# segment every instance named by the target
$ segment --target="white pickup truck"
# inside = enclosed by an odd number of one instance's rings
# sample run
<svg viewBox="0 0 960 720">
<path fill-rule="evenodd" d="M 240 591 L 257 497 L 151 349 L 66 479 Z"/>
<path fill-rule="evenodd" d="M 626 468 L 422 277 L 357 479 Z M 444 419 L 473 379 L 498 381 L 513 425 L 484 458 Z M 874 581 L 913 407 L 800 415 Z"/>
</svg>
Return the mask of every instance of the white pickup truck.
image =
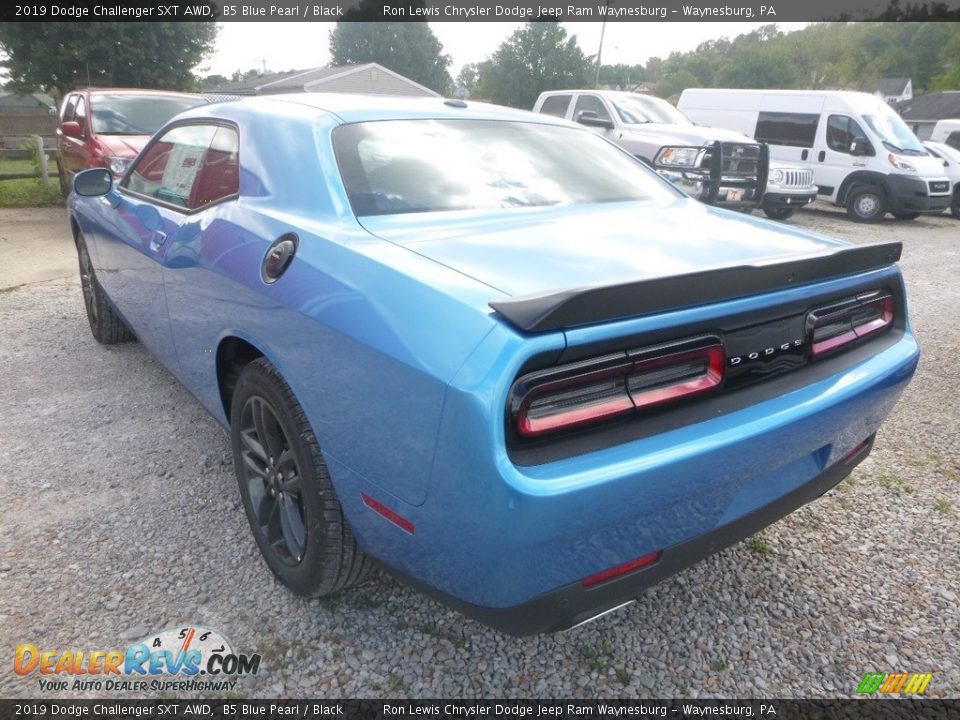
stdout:
<svg viewBox="0 0 960 720">
<path fill-rule="evenodd" d="M 708 204 L 746 211 L 759 207 L 767 185 L 768 157 L 766 146 L 738 132 L 696 125 L 668 103 L 656 97 L 633 93 L 592 90 L 561 90 L 541 93 L 533 111 L 565 118 L 592 128 L 649 165 L 693 197 Z"/>
</svg>

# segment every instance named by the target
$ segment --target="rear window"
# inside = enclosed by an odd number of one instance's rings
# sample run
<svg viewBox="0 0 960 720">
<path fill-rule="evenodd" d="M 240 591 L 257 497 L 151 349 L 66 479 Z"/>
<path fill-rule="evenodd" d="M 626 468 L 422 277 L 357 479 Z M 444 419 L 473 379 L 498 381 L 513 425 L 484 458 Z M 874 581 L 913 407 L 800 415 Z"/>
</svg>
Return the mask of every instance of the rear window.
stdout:
<svg viewBox="0 0 960 720">
<path fill-rule="evenodd" d="M 563 118 L 566 117 L 567 110 L 571 101 L 572 95 L 554 95 L 545 98 L 540 108 L 539 112 Z"/>
<path fill-rule="evenodd" d="M 109 135 L 152 135 L 172 118 L 176 115 L 189 109 L 207 103 L 203 98 L 145 95 L 120 95 L 98 94 L 91 97 L 92 124 L 95 133 Z"/>
<path fill-rule="evenodd" d="M 960 150 L 960 131 L 954 131 L 946 138 L 944 142 L 948 145 L 959 150 Z"/>
<path fill-rule="evenodd" d="M 361 216 L 475 209 L 488 209 L 645 200 L 676 197 L 677 192 L 647 168 L 590 131 L 520 122 L 469 120 L 395 120 L 343 125 L 334 131 L 333 142 L 343 181 L 355 214 Z"/>
</svg>

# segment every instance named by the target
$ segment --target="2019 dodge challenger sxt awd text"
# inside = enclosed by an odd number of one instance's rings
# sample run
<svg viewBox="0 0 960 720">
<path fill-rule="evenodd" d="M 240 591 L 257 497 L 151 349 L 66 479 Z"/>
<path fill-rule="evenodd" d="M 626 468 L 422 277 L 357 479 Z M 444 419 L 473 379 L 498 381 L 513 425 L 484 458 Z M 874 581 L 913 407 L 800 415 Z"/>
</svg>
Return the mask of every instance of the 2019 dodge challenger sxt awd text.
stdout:
<svg viewBox="0 0 960 720">
<path fill-rule="evenodd" d="M 103 344 L 137 337 L 230 431 L 240 491 L 256 541 L 270 569 L 295 592 L 314 597 L 356 584 L 373 560 L 473 617 L 513 634 L 553 631 L 579 623 L 634 599 L 644 588 L 776 520 L 832 487 L 869 453 L 878 428 L 914 372 L 920 353 L 908 325 L 897 243 L 857 246 L 702 205 L 602 137 L 563 120 L 483 104 L 322 94 L 251 99 L 188 110 L 159 131 L 118 183 L 103 169 L 78 174 L 68 206 L 90 326 Z"/>
</svg>

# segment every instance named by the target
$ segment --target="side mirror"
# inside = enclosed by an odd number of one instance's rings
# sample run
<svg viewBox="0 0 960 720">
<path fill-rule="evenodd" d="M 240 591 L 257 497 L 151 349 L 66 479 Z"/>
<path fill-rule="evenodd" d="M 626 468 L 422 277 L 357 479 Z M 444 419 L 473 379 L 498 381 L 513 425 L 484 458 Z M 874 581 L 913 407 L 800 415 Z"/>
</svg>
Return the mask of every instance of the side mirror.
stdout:
<svg viewBox="0 0 960 720">
<path fill-rule="evenodd" d="M 93 168 L 78 173 L 74 176 L 73 183 L 73 190 L 77 195 L 90 197 L 106 195 L 112 188 L 113 177 L 110 171 L 104 168 Z"/>
<path fill-rule="evenodd" d="M 79 123 L 75 121 L 67 121 L 62 124 L 61 129 L 64 136 L 75 138 L 82 138 L 82 130 Z"/>
<path fill-rule="evenodd" d="M 611 120 L 600 118 L 596 111 L 588 110 L 583 110 L 578 113 L 576 117 L 576 122 L 583 125 L 591 127 L 598 127 L 608 129 L 613 129 L 614 124 Z"/>
<path fill-rule="evenodd" d="M 850 154 L 854 156 L 858 156 L 873 155 L 872 147 L 867 139 L 857 138 L 850 144 Z"/>
</svg>

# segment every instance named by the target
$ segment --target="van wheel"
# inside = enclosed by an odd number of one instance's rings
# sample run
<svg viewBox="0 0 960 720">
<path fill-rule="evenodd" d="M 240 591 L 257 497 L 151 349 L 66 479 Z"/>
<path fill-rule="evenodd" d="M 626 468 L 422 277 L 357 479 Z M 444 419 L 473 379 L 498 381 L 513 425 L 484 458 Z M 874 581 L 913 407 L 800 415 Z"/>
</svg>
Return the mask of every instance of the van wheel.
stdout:
<svg viewBox="0 0 960 720">
<path fill-rule="evenodd" d="M 875 186 L 860 186 L 850 192 L 847 198 L 846 205 L 848 216 L 855 221 L 869 223 L 880 221 L 887 210 L 883 190 Z"/>
<path fill-rule="evenodd" d="M 314 597 L 327 595 L 343 590 L 363 580 L 372 568 L 371 561 L 359 548 L 346 522 L 316 438 L 301 406 L 275 367 L 264 358 L 258 358 L 242 369 L 232 398 L 230 419 L 233 456 L 240 493 L 253 534 L 266 564 L 282 583 L 299 595 Z"/>
<path fill-rule="evenodd" d="M 787 220 L 795 214 L 795 208 L 769 208 L 771 209 L 764 208 L 763 211 L 769 218 L 780 221 Z"/>
<path fill-rule="evenodd" d="M 910 213 L 898 214 L 894 213 L 894 217 L 899 220 L 908 220 L 906 221 L 917 219 L 920 215 L 920 213 Z"/>
</svg>

